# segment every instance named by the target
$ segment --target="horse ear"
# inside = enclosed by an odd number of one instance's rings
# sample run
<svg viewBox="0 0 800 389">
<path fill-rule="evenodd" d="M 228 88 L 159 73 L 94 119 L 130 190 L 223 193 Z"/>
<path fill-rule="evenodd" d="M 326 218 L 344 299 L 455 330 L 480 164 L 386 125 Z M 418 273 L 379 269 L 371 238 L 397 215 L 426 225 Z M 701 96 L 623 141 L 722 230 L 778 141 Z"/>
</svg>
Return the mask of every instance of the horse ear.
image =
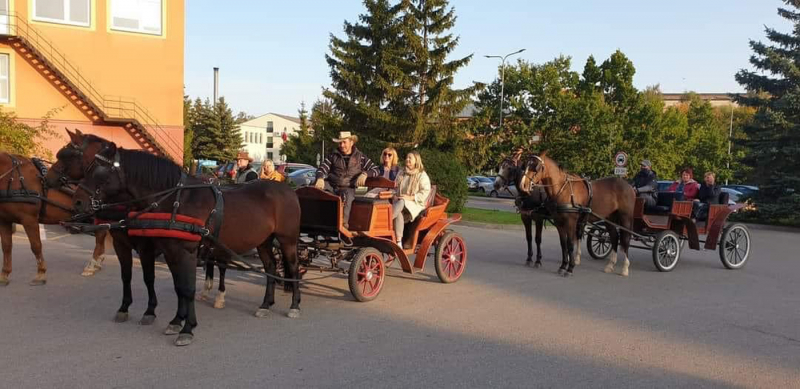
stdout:
<svg viewBox="0 0 800 389">
<path fill-rule="evenodd" d="M 80 134 L 76 132 L 72 132 L 67 128 L 65 126 L 65 129 L 69 137 L 70 137 L 71 143 L 75 144 L 79 144 L 80 142 Z"/>
</svg>

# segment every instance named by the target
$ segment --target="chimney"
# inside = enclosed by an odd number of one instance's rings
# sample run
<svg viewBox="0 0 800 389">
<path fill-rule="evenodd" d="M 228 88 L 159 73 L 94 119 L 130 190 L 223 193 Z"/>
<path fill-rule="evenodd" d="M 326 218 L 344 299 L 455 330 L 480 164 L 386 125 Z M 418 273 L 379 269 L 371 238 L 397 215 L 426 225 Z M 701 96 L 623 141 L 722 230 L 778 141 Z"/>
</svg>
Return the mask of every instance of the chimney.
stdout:
<svg viewBox="0 0 800 389">
<path fill-rule="evenodd" d="M 218 96 L 219 76 L 219 70 L 218 66 L 213 68 L 214 74 L 214 79 L 213 100 L 213 104 L 216 104 L 218 100 Z"/>
</svg>

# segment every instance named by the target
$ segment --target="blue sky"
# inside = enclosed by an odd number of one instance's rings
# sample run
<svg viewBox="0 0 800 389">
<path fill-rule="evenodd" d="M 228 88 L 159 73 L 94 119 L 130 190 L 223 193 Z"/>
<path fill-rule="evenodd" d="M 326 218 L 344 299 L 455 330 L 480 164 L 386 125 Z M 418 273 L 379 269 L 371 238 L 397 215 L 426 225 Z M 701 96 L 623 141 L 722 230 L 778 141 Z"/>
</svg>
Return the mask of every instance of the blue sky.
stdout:
<svg viewBox="0 0 800 389">
<path fill-rule="evenodd" d="M 784 4 L 779 0 L 673 0 L 669 1 L 619 0 L 591 1 L 455 0 L 451 2 L 458 17 L 453 33 L 460 36 L 460 44 L 453 57 L 475 54 L 471 63 L 456 76 L 456 86 L 467 86 L 473 81 L 489 82 L 496 77 L 499 62 L 482 56 L 508 53 L 523 48 L 527 50 L 517 57 L 537 63 L 545 62 L 561 54 L 573 57 L 573 68 L 580 71 L 590 53 L 600 62 L 619 48 L 631 58 L 637 70 L 634 82 L 640 88 L 660 83 L 663 92 L 733 92 L 743 90 L 734 80 L 734 75 L 740 68 L 749 68 L 749 39 L 764 40 L 764 25 L 788 32 L 791 25 L 777 15 L 777 7 Z M 363 10 L 362 2 L 354 0 L 310 1 L 238 0 L 227 2 L 207 0 L 186 0 L 185 77 L 186 92 L 192 97 L 211 97 L 213 90 L 213 66 L 220 67 L 220 91 L 234 110 L 256 115 L 273 112 L 295 116 L 302 100 L 309 106 L 321 95 L 322 88 L 329 85 L 329 69 L 324 58 L 331 33 L 341 37 L 344 20 L 354 21 Z"/>
</svg>

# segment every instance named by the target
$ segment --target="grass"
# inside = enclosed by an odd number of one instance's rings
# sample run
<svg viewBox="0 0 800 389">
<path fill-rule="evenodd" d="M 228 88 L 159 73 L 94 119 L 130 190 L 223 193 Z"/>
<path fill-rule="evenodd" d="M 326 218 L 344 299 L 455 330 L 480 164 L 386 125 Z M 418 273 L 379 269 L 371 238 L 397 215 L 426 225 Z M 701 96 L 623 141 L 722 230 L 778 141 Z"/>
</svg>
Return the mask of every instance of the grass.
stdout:
<svg viewBox="0 0 800 389">
<path fill-rule="evenodd" d="M 466 221 L 495 224 L 521 224 L 520 215 L 514 212 L 501 211 L 497 210 L 492 210 L 464 207 L 462 214 L 462 220 Z"/>
</svg>

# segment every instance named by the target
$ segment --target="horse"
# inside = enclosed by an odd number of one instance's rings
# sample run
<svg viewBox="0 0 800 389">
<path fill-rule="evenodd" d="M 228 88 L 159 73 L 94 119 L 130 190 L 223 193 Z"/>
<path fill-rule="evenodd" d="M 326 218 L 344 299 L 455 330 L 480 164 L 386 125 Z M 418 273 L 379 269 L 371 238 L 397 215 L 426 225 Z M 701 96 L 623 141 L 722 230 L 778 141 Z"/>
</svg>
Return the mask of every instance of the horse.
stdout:
<svg viewBox="0 0 800 389">
<path fill-rule="evenodd" d="M 81 181 L 81 185 L 94 201 L 75 203 L 77 209 L 88 210 L 98 201 L 115 203 L 126 196 L 141 200 L 134 204 L 133 210 L 162 213 L 173 213 L 192 220 L 209 221 L 203 235 L 205 245 L 214 252 L 214 258 L 228 258 L 226 248 L 238 255 L 256 247 L 268 276 L 264 301 L 255 313 L 257 317 L 267 317 L 274 302 L 276 264 L 272 251 L 273 239 L 277 239 L 281 247 L 286 277 L 295 278 L 300 274 L 297 253 L 300 225 L 300 206 L 296 195 L 287 185 L 266 181 L 257 181 L 218 192 L 208 185 L 200 185 L 200 180 L 185 175 L 177 164 L 166 158 L 139 151 L 121 149 L 114 143 L 99 137 L 68 131 L 71 140 L 58 154 L 58 160 L 51 169 L 57 173 L 47 178 L 58 181 L 58 174 Z M 194 336 L 192 331 L 197 324 L 194 304 L 197 242 L 171 236 L 148 238 L 163 253 L 172 275 L 178 300 L 178 309 L 164 334 L 179 334 L 174 344 L 181 346 L 191 344 Z M 300 316 L 300 294 L 298 282 L 291 282 L 293 295 L 288 317 L 295 318 Z M 217 192 L 223 201 L 217 202 Z M 164 192 L 166 196 L 153 197 Z M 223 211 L 219 206 L 227 204 Z"/>
<path fill-rule="evenodd" d="M 629 184 L 621 178 L 611 177 L 590 181 L 567 172 L 544 153 L 531 156 L 526 162 L 520 188 L 523 191 L 532 186 L 544 188 L 548 196 L 555 204 L 554 220 L 560 236 L 562 251 L 562 264 L 557 273 L 566 277 L 572 276 L 576 261 L 573 250 L 574 244 L 579 238 L 584 223 L 597 221 L 604 218 L 622 227 L 618 232 L 616 227 L 606 223 L 612 246 L 612 253 L 604 269 L 605 273 L 612 273 L 616 264 L 618 243 L 622 245 L 624 260 L 620 275 L 627 277 L 629 273 L 629 261 L 628 256 L 633 218 L 635 199 L 634 192 Z"/>
<path fill-rule="evenodd" d="M 38 160 L 31 159 L 18 155 L 0 152 L 0 240 L 2 241 L 3 265 L 0 275 L 0 286 L 9 285 L 9 276 L 12 271 L 12 223 L 21 224 L 27 234 L 31 249 L 37 262 L 37 274 L 29 284 L 34 286 L 46 284 L 46 263 L 43 255 L 39 224 L 51 225 L 70 220 L 73 215 L 71 200 L 72 195 L 69 190 L 60 186 L 54 190 L 45 184 L 44 177 L 46 167 Z M 95 235 L 95 246 L 92 258 L 82 271 L 82 275 L 90 276 L 101 269 L 104 259 L 105 245 L 108 233 L 100 232 Z"/>
<path fill-rule="evenodd" d="M 536 260 L 532 267 L 538 268 L 542 266 L 541 239 L 544 222 L 549 212 L 545 207 L 546 195 L 543 190 L 539 189 L 534 191 L 524 192 L 520 190 L 522 176 L 522 168 L 519 164 L 523 151 L 521 148 L 516 150 L 510 157 L 504 159 L 501 163 L 498 169 L 498 175 L 494 184 L 495 190 L 499 190 L 513 183 L 518 189 L 518 195 L 516 201 L 525 230 L 525 234 L 527 242 L 527 252 L 526 265 L 531 266 L 533 256 L 532 243 L 532 226 L 535 221 Z"/>
</svg>

